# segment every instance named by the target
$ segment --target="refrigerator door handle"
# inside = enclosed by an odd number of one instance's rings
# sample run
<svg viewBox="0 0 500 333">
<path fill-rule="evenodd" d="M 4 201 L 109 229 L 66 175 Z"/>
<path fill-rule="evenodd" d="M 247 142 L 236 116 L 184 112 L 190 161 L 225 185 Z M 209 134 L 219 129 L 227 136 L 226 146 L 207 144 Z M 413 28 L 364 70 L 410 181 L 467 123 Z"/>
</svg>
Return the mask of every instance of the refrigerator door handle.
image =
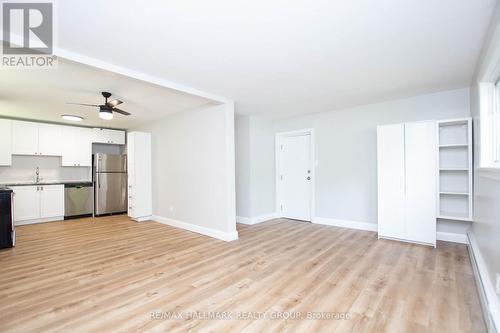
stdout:
<svg viewBox="0 0 500 333">
<path fill-rule="evenodd" d="M 98 187 L 100 190 L 101 186 L 100 179 L 100 174 L 99 173 L 95 174 L 97 175 L 97 181 Z"/>
</svg>

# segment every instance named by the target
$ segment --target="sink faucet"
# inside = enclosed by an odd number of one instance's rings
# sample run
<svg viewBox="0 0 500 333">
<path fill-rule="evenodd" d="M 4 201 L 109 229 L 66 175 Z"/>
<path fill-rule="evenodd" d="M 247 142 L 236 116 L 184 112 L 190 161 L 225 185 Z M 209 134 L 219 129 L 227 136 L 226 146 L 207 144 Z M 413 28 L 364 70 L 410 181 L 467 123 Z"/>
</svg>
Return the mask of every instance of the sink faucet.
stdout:
<svg viewBox="0 0 500 333">
<path fill-rule="evenodd" d="M 37 165 L 36 170 L 35 172 L 36 176 L 35 182 L 38 183 L 39 183 L 40 179 L 39 174 L 39 168 Z"/>
</svg>

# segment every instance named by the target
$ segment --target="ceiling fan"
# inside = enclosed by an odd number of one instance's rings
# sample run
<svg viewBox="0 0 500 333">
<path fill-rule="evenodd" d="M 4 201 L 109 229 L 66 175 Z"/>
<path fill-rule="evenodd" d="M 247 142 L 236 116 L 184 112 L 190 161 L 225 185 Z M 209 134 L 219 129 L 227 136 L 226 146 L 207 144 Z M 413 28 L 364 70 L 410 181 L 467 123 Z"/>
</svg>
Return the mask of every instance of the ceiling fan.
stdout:
<svg viewBox="0 0 500 333">
<path fill-rule="evenodd" d="M 99 117 L 106 120 L 110 120 L 113 119 L 113 113 L 115 112 L 127 116 L 131 115 L 130 113 L 115 107 L 123 103 L 122 101 L 116 99 L 108 101 L 112 94 L 108 92 L 101 92 L 102 96 L 106 99 L 105 100 L 104 104 L 100 105 L 93 104 L 73 103 L 66 103 L 69 104 L 87 106 L 95 107 L 99 107 Z"/>
</svg>

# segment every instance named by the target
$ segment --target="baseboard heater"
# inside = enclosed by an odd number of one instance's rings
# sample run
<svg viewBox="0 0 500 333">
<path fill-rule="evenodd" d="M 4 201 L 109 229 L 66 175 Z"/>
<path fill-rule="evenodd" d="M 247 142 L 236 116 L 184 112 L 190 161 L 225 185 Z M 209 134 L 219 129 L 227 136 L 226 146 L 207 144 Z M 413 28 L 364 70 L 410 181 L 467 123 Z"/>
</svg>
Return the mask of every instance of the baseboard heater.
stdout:
<svg viewBox="0 0 500 333">
<path fill-rule="evenodd" d="M 498 333 L 498 330 L 495 324 L 495 321 L 489 308 L 489 304 L 484 285 L 479 269 L 475 255 L 471 245 L 472 243 L 470 236 L 467 234 L 468 243 L 467 246 L 472 267 L 473 268 L 476 285 L 480 298 L 483 316 L 489 333 Z"/>
</svg>

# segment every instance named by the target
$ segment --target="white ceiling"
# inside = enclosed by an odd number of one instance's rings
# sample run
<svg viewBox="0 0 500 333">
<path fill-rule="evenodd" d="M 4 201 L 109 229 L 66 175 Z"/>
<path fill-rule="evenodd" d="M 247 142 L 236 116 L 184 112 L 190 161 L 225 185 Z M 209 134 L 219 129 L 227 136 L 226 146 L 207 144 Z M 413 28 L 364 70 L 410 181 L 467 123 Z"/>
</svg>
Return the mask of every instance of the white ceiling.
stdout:
<svg viewBox="0 0 500 333">
<path fill-rule="evenodd" d="M 222 0 L 203 1 L 187 0 L 154 1 L 116 0 L 98 1 L 80 0 L 58 1 L 58 44 L 60 48 L 137 71 L 183 84 L 236 100 L 237 113 L 289 115 L 332 110 L 343 107 L 381 101 L 424 93 L 469 86 L 473 72 L 496 0 L 336 0 L 280 0 L 268 1 Z"/>
<path fill-rule="evenodd" d="M 195 108 L 212 102 L 204 98 L 193 96 L 121 75 L 65 60 L 59 59 L 57 69 L 43 70 L 10 70 L 2 69 L 0 77 L 0 115 L 9 117 L 57 122 L 73 124 L 117 128 L 130 128 L 145 122 L 160 119 L 169 114 Z M 113 93 L 111 99 L 116 98 L 125 102 L 118 107 L 133 114 L 128 117 L 115 113 L 112 121 L 103 120 L 98 117 L 98 108 L 72 105 L 65 104 L 69 102 L 95 104 L 103 104 L 104 100 L 100 91 L 107 91 Z M 63 114 L 77 115 L 83 117 L 84 121 L 76 123 L 60 119 Z"/>
<path fill-rule="evenodd" d="M 153 0 L 146 2 L 130 0 L 58 0 L 56 4 L 57 45 L 62 53 L 77 55 L 71 59 L 91 59 L 87 63 L 108 63 L 139 74 L 134 77 L 152 77 L 157 82 L 169 81 L 235 100 L 237 113 L 283 116 L 325 111 L 437 91 L 469 86 L 496 0 L 324 0 L 268 1 L 218 0 L 206 1 L 184 0 Z M 198 107 L 211 101 L 206 99 L 62 59 L 57 70 L 0 70 L 0 115 L 61 122 L 60 115 L 67 113 L 84 116 L 84 125 L 124 128 L 134 127 L 143 122 L 158 119 L 168 114 Z M 125 102 L 121 108 L 132 113 L 130 117 L 118 115 L 111 121 L 100 120 L 95 109 L 65 105 L 66 101 L 101 104 L 100 91 L 109 91 Z"/>
</svg>

